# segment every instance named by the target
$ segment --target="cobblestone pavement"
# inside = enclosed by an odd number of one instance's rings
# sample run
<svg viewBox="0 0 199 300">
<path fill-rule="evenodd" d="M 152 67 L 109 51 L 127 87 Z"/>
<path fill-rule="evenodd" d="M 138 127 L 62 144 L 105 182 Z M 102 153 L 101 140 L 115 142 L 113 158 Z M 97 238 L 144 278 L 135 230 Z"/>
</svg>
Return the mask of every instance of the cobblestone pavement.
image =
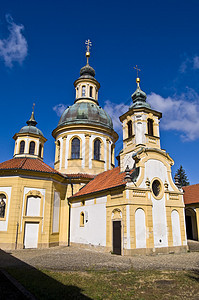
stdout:
<svg viewBox="0 0 199 300">
<path fill-rule="evenodd" d="M 56 247 L 48 249 L 28 249 L 11 251 L 9 255 L 1 250 L 0 255 L 0 267 L 15 266 L 19 265 L 24 266 L 27 264 L 34 267 L 55 270 L 63 270 L 67 271 L 78 270 L 84 271 L 90 269 L 101 270 L 99 269 L 120 270 L 127 270 L 132 268 L 139 269 L 157 269 L 190 270 L 199 270 L 199 252 L 192 252 L 177 254 L 147 255 L 149 256 L 142 255 L 132 256 L 119 256 L 108 253 L 99 252 L 94 248 L 85 249 L 72 246 L 70 247 Z"/>
</svg>

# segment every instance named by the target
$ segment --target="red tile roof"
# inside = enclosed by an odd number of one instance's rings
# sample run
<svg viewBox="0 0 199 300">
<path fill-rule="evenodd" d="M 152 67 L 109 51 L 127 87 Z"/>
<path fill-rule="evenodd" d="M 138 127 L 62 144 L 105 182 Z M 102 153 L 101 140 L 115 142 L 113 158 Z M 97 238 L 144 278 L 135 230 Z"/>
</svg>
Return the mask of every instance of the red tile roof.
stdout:
<svg viewBox="0 0 199 300">
<path fill-rule="evenodd" d="M 29 158 L 26 157 L 22 158 L 14 158 L 4 162 L 0 163 L 0 171 L 3 170 L 26 170 L 40 172 L 48 173 L 57 174 L 63 177 L 65 177 L 63 175 L 51 167 L 49 166 L 39 159 L 33 158 Z"/>
<path fill-rule="evenodd" d="M 192 185 L 183 187 L 184 193 L 184 203 L 186 204 L 199 203 L 199 184 L 194 184 L 196 185 Z"/>
<path fill-rule="evenodd" d="M 96 177 L 96 175 L 85 174 L 81 173 L 76 173 L 78 174 L 65 174 L 66 176 L 70 178 L 70 177 L 73 178 L 88 178 L 92 179 Z"/>
<path fill-rule="evenodd" d="M 120 172 L 120 167 L 116 167 L 116 168 L 104 172 L 98 175 L 81 189 L 73 196 L 71 198 L 80 196 L 96 192 L 98 192 L 109 189 L 119 186 L 124 185 L 125 187 L 126 182 L 124 179 L 124 178 L 126 174 L 125 172 Z"/>
</svg>

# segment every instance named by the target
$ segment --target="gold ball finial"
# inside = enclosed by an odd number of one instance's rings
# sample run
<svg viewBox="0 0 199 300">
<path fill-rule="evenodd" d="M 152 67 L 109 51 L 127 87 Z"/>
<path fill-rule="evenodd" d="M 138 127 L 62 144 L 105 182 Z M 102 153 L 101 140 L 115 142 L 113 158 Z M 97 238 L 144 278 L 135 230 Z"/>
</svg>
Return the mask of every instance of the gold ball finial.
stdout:
<svg viewBox="0 0 199 300">
<path fill-rule="evenodd" d="M 90 46 L 91 48 L 92 44 L 90 40 L 90 39 L 86 40 L 85 42 L 87 50 L 86 52 L 87 64 L 89 64 L 90 50 Z"/>
<path fill-rule="evenodd" d="M 140 83 L 140 78 L 138 76 L 136 79 L 136 83 Z"/>
</svg>

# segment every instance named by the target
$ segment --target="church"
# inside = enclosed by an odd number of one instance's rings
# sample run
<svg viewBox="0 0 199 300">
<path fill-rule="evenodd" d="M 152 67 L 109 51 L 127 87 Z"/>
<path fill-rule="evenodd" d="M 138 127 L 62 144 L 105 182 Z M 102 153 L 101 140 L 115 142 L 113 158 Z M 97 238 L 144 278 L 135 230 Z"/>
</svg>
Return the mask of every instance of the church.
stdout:
<svg viewBox="0 0 199 300">
<path fill-rule="evenodd" d="M 73 83 L 76 93 L 75 102 L 64 111 L 57 126 L 52 133 L 55 140 L 55 157 L 54 169 L 43 162 L 44 149 L 46 140 L 42 132 L 37 126 L 33 110 L 31 117 L 13 138 L 15 142 L 13 159 L 0 163 L 0 248 L 5 249 L 41 248 L 61 245 L 65 246 L 74 245 L 94 246 L 106 251 L 121 255 L 179 252 L 187 250 L 187 244 L 184 209 L 183 191 L 176 186 L 172 179 L 171 168 L 174 162 L 167 152 L 161 148 L 159 126 L 162 113 L 152 109 L 147 101 L 147 97 L 140 87 L 140 79 L 137 75 L 136 82 L 137 86 L 135 91 L 132 95 L 132 103 L 128 110 L 120 118 L 123 134 L 123 148 L 118 155 L 118 166 L 115 168 L 115 155 L 114 150 L 118 135 L 114 130 L 112 120 L 108 114 L 100 105 L 98 99 L 100 84 L 95 78 L 95 70 L 89 65 L 90 49 L 90 42 L 88 39 L 86 53 L 87 63 L 80 71 L 80 77 Z"/>
</svg>

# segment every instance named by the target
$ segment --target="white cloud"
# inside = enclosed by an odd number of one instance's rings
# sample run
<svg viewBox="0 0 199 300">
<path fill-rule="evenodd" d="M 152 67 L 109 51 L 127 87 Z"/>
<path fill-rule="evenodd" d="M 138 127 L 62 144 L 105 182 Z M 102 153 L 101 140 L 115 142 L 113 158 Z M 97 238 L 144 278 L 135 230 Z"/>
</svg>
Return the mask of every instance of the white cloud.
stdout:
<svg viewBox="0 0 199 300">
<path fill-rule="evenodd" d="M 14 62 L 22 63 L 27 55 L 28 51 L 28 47 L 27 42 L 25 38 L 22 33 L 24 26 L 15 24 L 11 16 L 10 15 L 6 15 L 6 19 L 8 23 L 8 25 L 9 35 L 7 39 L 0 39 L 0 56 L 4 61 L 6 66 L 10 67 L 11 68 L 12 67 Z"/>
<path fill-rule="evenodd" d="M 58 117 L 59 115 L 59 118 L 67 107 L 67 105 L 61 104 L 62 103 L 58 104 L 57 105 L 53 107 L 53 109 L 56 113 Z"/>
<path fill-rule="evenodd" d="M 199 56 L 195 55 L 194 57 L 190 58 L 186 58 L 181 64 L 179 69 L 180 73 L 186 73 L 188 69 L 195 69 L 195 70 L 199 69 Z"/>
<path fill-rule="evenodd" d="M 163 117 L 161 121 L 161 126 L 163 130 L 175 130 L 181 133 L 181 137 L 183 141 L 191 141 L 195 140 L 199 138 L 199 96 L 193 89 L 188 89 L 188 92 L 185 94 L 183 94 L 179 97 L 170 97 L 164 98 L 158 94 L 152 93 L 149 95 L 147 100 L 154 109 L 163 112 Z"/>
<path fill-rule="evenodd" d="M 122 129 L 122 124 L 119 119 L 119 115 L 120 116 L 124 113 L 129 109 L 129 106 L 123 103 L 117 104 L 112 102 L 108 100 L 104 102 L 106 103 L 105 104 L 104 109 L 110 116 L 112 118 L 114 130 L 119 131 L 123 130 Z"/>
<path fill-rule="evenodd" d="M 193 68 L 195 69 L 199 69 L 199 56 L 195 56 L 193 59 Z"/>
</svg>

